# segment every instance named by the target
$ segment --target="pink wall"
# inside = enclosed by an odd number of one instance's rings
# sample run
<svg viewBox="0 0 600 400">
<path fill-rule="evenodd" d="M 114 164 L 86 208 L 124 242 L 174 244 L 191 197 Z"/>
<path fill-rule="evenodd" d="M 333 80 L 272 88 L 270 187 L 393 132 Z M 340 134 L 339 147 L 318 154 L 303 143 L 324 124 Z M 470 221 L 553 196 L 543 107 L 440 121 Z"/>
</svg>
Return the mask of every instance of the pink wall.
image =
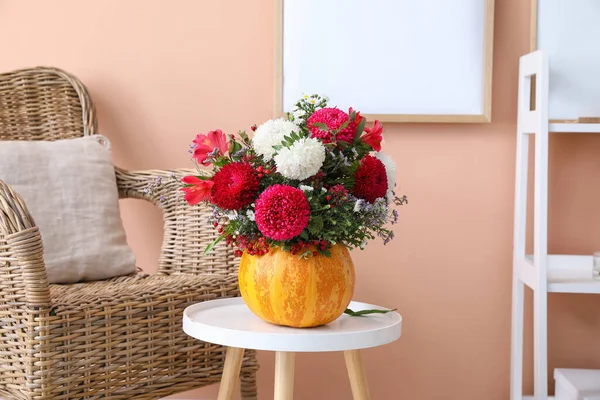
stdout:
<svg viewBox="0 0 600 400">
<path fill-rule="evenodd" d="M 376 244 L 353 254 L 358 269 L 356 299 L 399 308 L 405 320 L 403 337 L 396 343 L 364 352 L 373 399 L 476 399 L 503 400 L 508 399 L 509 374 L 512 222 L 518 57 L 528 51 L 529 8 L 527 0 L 497 0 L 492 124 L 481 125 L 387 125 L 385 149 L 397 160 L 399 185 L 411 202 L 402 210 L 396 241 L 386 247 Z M 0 71 L 39 65 L 57 66 L 78 75 L 90 89 L 98 110 L 101 132 L 112 140 L 117 164 L 134 169 L 191 166 L 186 149 L 195 134 L 219 127 L 231 132 L 271 118 L 273 82 L 273 1 L 111 0 L 63 1 L 0 0 Z M 550 250 L 592 253 L 600 248 L 600 208 L 597 203 L 600 187 L 591 172 L 600 169 L 600 141 L 591 135 L 555 137 L 551 144 Z M 600 327 L 599 298 L 557 295 L 550 297 L 551 367 L 600 367 Z M 347 399 L 350 395 L 341 354 L 301 355 L 297 359 L 296 394 L 298 399 Z M 160 214 L 147 204 L 133 202 L 122 205 L 129 239 L 144 270 L 153 270 L 161 241 Z M 269 399 L 273 380 L 273 354 L 261 354 L 260 392 Z M 217 393 L 214 387 L 181 397 L 207 399 Z M 530 375 L 525 386 L 531 387 Z M 140 220 L 152 227 L 142 227 Z"/>
</svg>

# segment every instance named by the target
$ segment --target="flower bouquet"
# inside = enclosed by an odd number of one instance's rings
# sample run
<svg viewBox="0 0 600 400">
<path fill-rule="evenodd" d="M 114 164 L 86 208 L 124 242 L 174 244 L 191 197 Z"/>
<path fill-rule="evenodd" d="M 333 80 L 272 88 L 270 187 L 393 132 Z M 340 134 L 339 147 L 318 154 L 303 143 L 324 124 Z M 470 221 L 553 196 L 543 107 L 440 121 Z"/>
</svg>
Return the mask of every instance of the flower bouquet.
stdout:
<svg viewBox="0 0 600 400">
<path fill-rule="evenodd" d="M 406 198 L 395 195 L 395 165 L 392 159 L 381 151 L 383 127 L 377 120 L 368 128 L 365 118 L 352 108 L 347 112 L 327 105 L 327 98 L 317 95 L 304 95 L 284 118 L 273 119 L 252 128 L 252 137 L 244 131 L 227 135 L 220 130 L 197 135 L 190 149 L 199 174 L 183 177 L 185 198 L 190 205 L 207 201 L 213 208 L 213 224 L 220 234 L 219 238 L 205 249 L 205 253 L 221 240 L 235 249 L 235 255 L 241 257 L 239 277 L 242 296 L 252 311 L 269 322 L 292 326 L 314 326 L 330 322 L 346 310 L 354 290 L 354 270 L 348 249 L 364 248 L 369 240 L 380 237 L 386 245 L 395 236 L 388 225 L 398 222 L 398 213 L 395 207 L 406 203 Z"/>
</svg>

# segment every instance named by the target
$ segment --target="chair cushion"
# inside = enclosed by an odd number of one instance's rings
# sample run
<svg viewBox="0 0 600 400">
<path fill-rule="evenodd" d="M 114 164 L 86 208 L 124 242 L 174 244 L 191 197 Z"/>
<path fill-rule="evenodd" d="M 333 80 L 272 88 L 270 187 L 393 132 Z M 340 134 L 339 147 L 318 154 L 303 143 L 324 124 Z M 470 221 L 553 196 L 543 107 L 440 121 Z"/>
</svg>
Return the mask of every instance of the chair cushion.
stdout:
<svg viewBox="0 0 600 400">
<path fill-rule="evenodd" d="M 119 199 L 109 142 L 104 136 L 97 135 L 79 138 L 54 141 L 0 141 L 0 179 L 8 184 L 22 196 L 41 233 L 44 250 L 44 258 L 50 283 L 68 283 L 98 280 L 135 273 L 136 269 L 134 256 L 128 244 L 120 215 Z"/>
</svg>

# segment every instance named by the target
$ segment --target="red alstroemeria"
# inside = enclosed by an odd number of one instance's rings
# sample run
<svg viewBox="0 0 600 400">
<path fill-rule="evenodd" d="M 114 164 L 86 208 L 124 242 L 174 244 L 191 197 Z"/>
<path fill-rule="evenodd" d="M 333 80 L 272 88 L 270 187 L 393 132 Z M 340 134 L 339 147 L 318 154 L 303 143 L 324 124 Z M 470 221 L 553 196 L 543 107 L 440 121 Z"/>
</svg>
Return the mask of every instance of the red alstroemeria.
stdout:
<svg viewBox="0 0 600 400">
<path fill-rule="evenodd" d="M 372 128 L 365 128 L 366 134 L 361 137 L 361 141 L 369 145 L 374 150 L 378 152 L 381 150 L 381 146 L 383 127 L 377 119 L 374 123 Z"/>
<path fill-rule="evenodd" d="M 360 126 L 359 125 L 362 121 L 365 118 L 360 115 L 360 111 L 356 111 L 355 114 L 354 122 L 356 126 Z M 349 115 L 352 115 L 353 110 L 354 111 L 352 107 L 350 107 L 349 110 Z"/>
<path fill-rule="evenodd" d="M 185 199 L 190 205 L 194 205 L 204 200 L 208 200 L 211 194 L 211 190 L 214 184 L 213 180 L 203 180 L 195 176 L 185 176 L 182 180 L 183 183 L 190 186 L 183 187 L 181 190 L 185 192 Z"/>
<path fill-rule="evenodd" d="M 193 142 L 195 146 L 193 154 L 193 158 L 203 165 L 209 165 L 211 161 L 207 161 L 208 155 L 224 155 L 228 149 L 228 145 L 226 135 L 219 129 L 209 132 L 206 134 L 198 134 Z"/>
</svg>

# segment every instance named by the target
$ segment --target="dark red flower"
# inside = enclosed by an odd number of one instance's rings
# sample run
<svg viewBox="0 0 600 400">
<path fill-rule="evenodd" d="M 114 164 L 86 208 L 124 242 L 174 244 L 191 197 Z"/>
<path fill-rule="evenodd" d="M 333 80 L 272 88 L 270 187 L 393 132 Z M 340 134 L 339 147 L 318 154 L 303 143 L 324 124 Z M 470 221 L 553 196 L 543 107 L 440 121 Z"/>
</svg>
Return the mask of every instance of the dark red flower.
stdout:
<svg viewBox="0 0 600 400">
<path fill-rule="evenodd" d="M 190 205 L 195 205 L 202 201 L 210 198 L 211 189 L 214 183 L 210 180 L 203 180 L 195 176 L 185 176 L 182 180 L 182 182 L 187 185 L 181 189 L 185 193 L 184 198 Z"/>
<path fill-rule="evenodd" d="M 372 128 L 365 128 L 366 134 L 361 137 L 361 141 L 367 144 L 374 150 L 378 152 L 381 150 L 381 146 L 383 127 L 377 119 L 374 123 Z"/>
<path fill-rule="evenodd" d="M 342 203 L 346 200 L 347 200 L 348 191 L 342 184 L 338 184 L 333 186 L 329 189 L 329 193 L 331 194 L 332 198 L 332 203 L 338 205 Z"/>
<path fill-rule="evenodd" d="M 211 191 L 211 201 L 219 207 L 224 209 L 237 210 L 252 203 L 257 197 L 259 186 L 259 180 L 254 169 L 249 164 L 236 162 L 228 164 L 222 167 L 213 177 L 214 184 Z"/>
<path fill-rule="evenodd" d="M 324 143 L 330 143 L 334 139 L 331 131 L 336 131 L 344 124 L 348 121 L 348 125 L 336 134 L 336 140 L 341 141 L 352 142 L 354 139 L 357 127 L 355 121 L 350 120 L 349 115 L 345 112 L 336 108 L 323 108 L 314 112 L 307 120 L 307 125 L 311 133 L 311 137 L 320 139 Z M 314 123 L 326 125 L 329 131 L 323 129 Z"/>
<path fill-rule="evenodd" d="M 283 241 L 291 239 L 299 235 L 308 224 L 310 215 L 310 207 L 307 199 L 302 190 L 286 185 L 277 184 L 267 188 L 259 197 L 256 202 L 255 211 L 255 218 L 258 228 L 263 235 L 274 240 Z"/>
<path fill-rule="evenodd" d="M 364 199 L 369 202 L 372 203 L 378 198 L 386 196 L 388 185 L 387 176 L 385 167 L 380 160 L 370 155 L 361 158 L 360 165 L 354 175 L 355 182 L 352 193 L 356 197 Z"/>
</svg>

